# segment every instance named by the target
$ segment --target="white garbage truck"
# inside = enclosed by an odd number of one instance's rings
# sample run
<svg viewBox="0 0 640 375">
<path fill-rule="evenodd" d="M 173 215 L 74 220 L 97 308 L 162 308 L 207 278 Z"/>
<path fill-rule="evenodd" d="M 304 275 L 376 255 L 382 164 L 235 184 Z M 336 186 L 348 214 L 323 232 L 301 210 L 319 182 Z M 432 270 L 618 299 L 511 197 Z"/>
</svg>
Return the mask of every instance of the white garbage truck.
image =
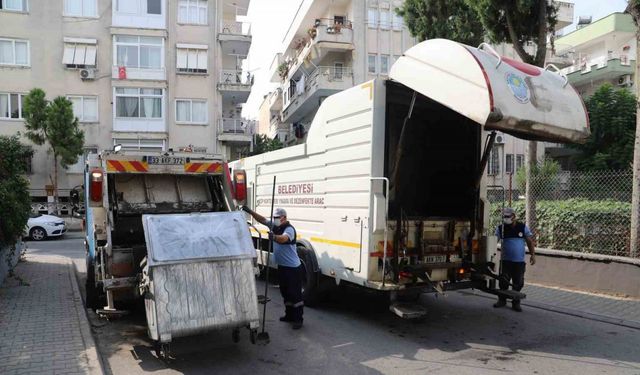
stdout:
<svg viewBox="0 0 640 375">
<path fill-rule="evenodd" d="M 497 131 L 530 140 L 560 142 L 582 142 L 589 136 L 588 117 L 581 98 L 558 70 L 551 67 L 544 69 L 502 57 L 486 44 L 476 48 L 447 40 L 437 39 L 423 42 L 406 51 L 390 69 L 389 79 L 375 79 L 327 97 L 317 111 L 304 143 L 229 163 L 234 174 L 246 174 L 247 204 L 268 217 L 273 175 L 277 176 L 275 206 L 285 208 L 290 221 L 297 230 L 298 251 L 305 273 L 304 297 L 307 303 L 316 301 L 324 278 L 397 294 L 411 291 L 477 288 L 495 294 L 506 293 L 496 289 L 494 280 L 497 260 L 497 239 L 489 225 L 489 204 L 486 199 L 487 186 L 484 172 Z M 257 260 L 263 264 L 267 254 L 259 252 Z M 507 291 L 507 298 L 522 297 Z"/>
</svg>

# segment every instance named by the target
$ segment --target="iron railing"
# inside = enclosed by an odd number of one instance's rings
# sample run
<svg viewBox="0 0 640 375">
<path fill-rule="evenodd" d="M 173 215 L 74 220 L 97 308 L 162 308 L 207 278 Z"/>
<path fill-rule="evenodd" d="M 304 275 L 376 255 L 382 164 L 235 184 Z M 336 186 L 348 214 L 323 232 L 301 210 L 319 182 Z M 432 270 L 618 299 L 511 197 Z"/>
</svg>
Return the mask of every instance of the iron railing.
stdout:
<svg viewBox="0 0 640 375">
<path fill-rule="evenodd" d="M 220 79 L 219 83 L 227 85 L 249 85 L 249 86 L 253 84 L 254 78 L 252 74 L 248 72 L 244 72 L 241 70 L 230 70 L 224 69 L 220 71 Z"/>
<path fill-rule="evenodd" d="M 250 135 L 254 135 L 255 121 L 239 118 L 220 118 L 218 125 L 218 134 L 229 134 Z"/>
<path fill-rule="evenodd" d="M 225 21 L 221 23 L 220 29 L 220 33 L 225 34 L 234 35 L 251 36 L 251 24 L 242 22 L 230 21 Z"/>
</svg>

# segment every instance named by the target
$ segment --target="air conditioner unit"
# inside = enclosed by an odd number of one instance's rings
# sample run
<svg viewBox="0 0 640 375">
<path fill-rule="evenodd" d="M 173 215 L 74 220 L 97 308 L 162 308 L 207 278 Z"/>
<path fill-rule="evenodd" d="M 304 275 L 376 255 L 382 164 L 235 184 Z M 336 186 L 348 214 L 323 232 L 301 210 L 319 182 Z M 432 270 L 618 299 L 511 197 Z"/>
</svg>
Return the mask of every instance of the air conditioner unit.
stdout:
<svg viewBox="0 0 640 375">
<path fill-rule="evenodd" d="M 80 72 L 80 76 L 83 81 L 88 80 L 94 80 L 95 78 L 95 69 L 81 69 Z"/>
<path fill-rule="evenodd" d="M 504 135 L 498 134 L 500 135 L 496 135 L 494 144 L 503 144 L 505 143 L 505 139 Z"/>
<path fill-rule="evenodd" d="M 618 81 L 618 85 L 620 86 L 627 87 L 631 86 L 633 83 L 632 77 L 630 74 L 626 74 L 619 77 Z"/>
</svg>

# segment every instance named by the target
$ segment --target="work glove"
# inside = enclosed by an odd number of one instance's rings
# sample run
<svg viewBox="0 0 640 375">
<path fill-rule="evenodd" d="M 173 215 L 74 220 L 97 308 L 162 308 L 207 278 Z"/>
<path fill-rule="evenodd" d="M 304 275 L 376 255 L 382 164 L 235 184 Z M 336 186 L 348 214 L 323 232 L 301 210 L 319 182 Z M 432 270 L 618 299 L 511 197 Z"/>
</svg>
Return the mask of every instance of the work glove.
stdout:
<svg viewBox="0 0 640 375">
<path fill-rule="evenodd" d="M 248 207 L 244 205 L 240 206 L 240 209 L 248 213 L 250 213 L 250 211 Z"/>
</svg>

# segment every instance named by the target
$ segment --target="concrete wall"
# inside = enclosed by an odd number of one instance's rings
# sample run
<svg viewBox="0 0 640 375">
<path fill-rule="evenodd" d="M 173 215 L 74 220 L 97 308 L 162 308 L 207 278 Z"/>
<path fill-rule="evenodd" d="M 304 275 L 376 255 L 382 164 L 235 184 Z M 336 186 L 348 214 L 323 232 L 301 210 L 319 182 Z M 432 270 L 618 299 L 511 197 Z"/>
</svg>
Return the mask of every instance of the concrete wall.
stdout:
<svg viewBox="0 0 640 375">
<path fill-rule="evenodd" d="M 623 297 L 640 298 L 640 259 L 634 259 L 578 253 L 544 249 L 537 249 L 536 265 L 532 266 L 527 263 L 526 282 L 534 283 L 589 292 L 608 294 Z"/>
</svg>

